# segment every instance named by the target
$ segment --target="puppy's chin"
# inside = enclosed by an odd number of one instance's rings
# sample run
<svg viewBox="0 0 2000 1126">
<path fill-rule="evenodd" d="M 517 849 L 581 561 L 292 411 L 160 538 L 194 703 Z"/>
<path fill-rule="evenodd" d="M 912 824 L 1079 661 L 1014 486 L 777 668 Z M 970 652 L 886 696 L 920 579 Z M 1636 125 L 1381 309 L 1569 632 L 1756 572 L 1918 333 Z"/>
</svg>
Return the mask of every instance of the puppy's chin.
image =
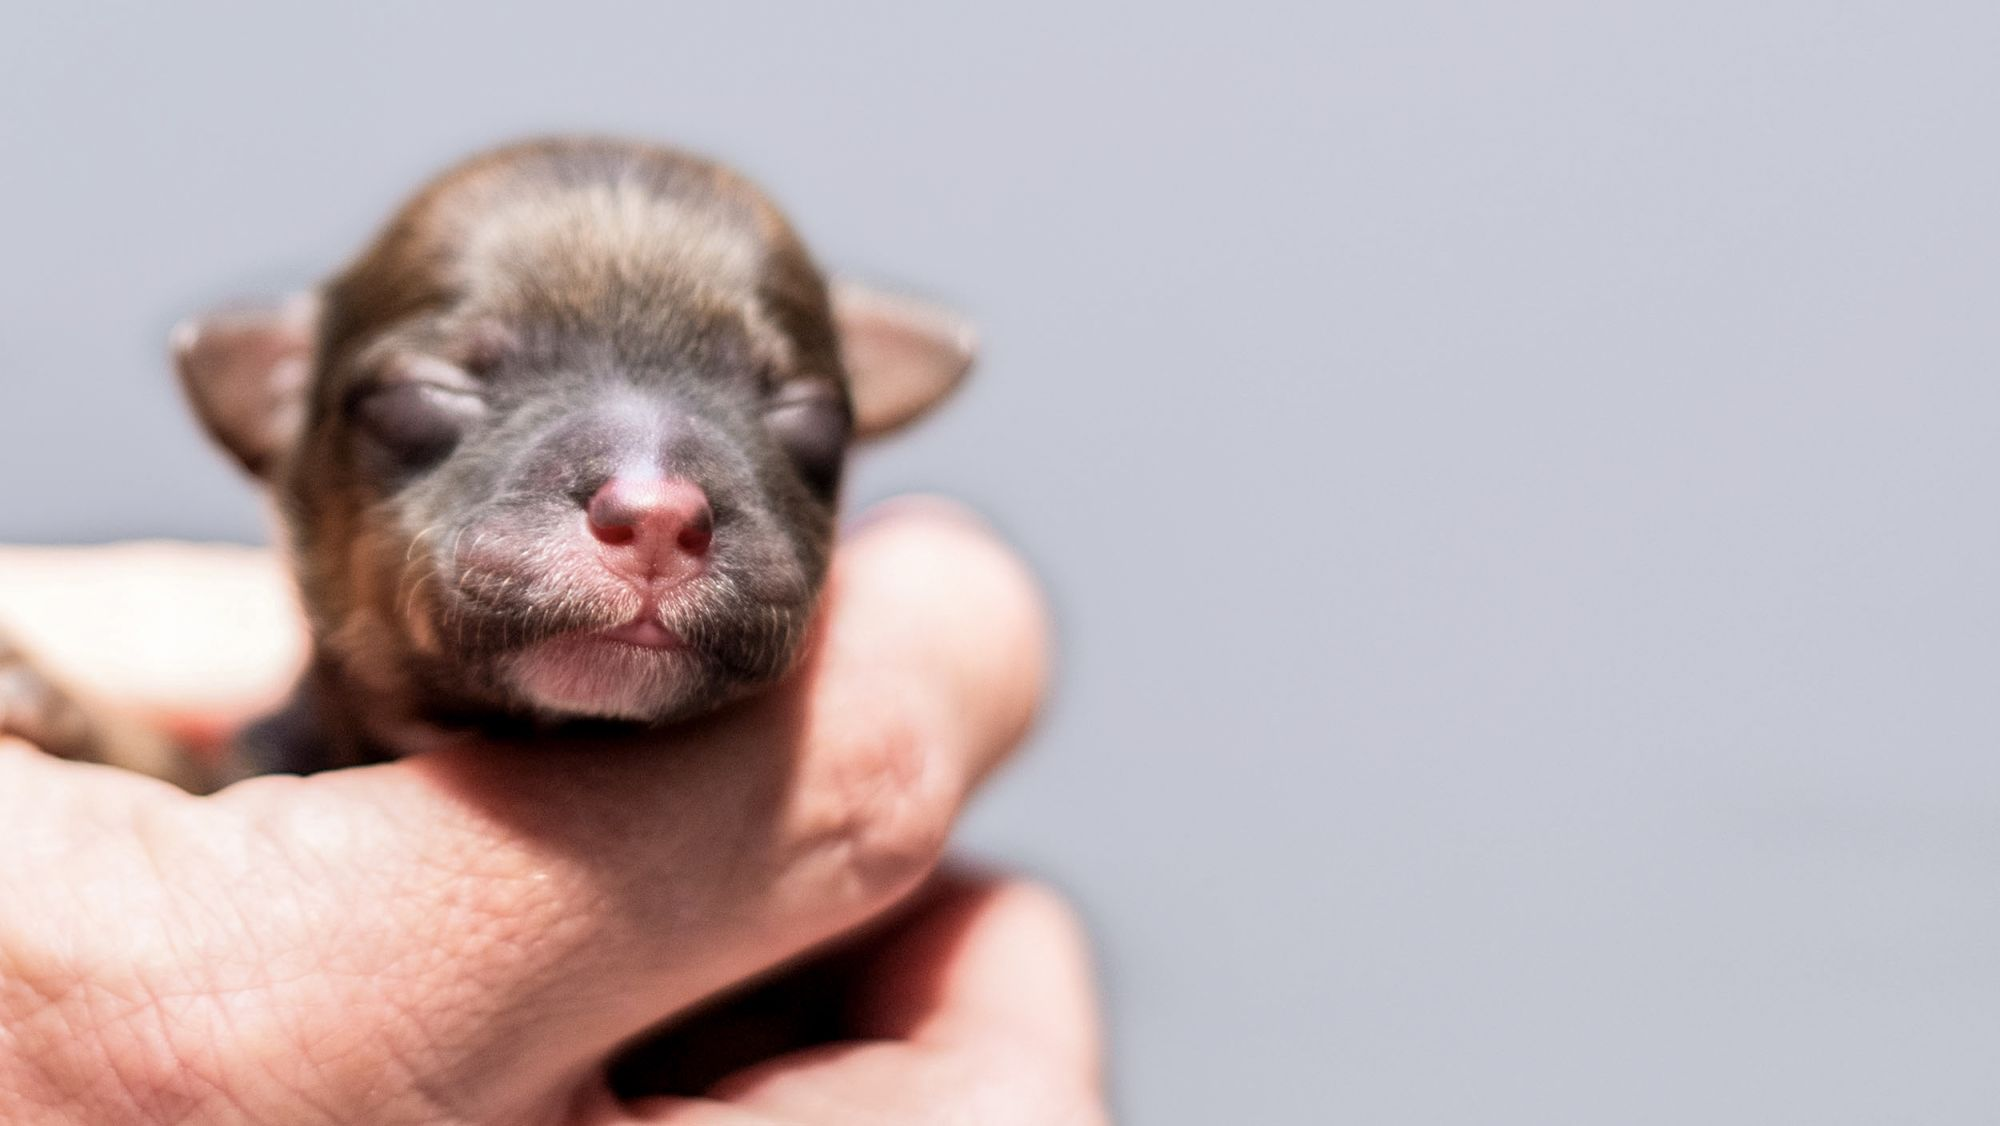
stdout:
<svg viewBox="0 0 2000 1126">
<path fill-rule="evenodd" d="M 637 644 L 602 633 L 567 634 L 535 643 L 505 657 L 498 670 L 505 685 L 528 709 L 552 718 L 601 719 L 652 723 L 663 722 L 688 710 L 703 695 L 702 672 L 698 659 L 678 645 Z"/>
</svg>

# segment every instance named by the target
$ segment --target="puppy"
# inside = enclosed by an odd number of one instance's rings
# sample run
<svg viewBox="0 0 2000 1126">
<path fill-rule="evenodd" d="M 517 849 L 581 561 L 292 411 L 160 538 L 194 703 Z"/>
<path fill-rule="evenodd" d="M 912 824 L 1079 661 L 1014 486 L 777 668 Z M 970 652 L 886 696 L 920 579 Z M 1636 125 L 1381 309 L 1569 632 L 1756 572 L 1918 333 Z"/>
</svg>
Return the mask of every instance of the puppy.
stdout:
<svg viewBox="0 0 2000 1126">
<path fill-rule="evenodd" d="M 129 764 L 200 790 L 255 772 L 320 770 L 412 753 L 441 731 L 519 734 L 583 720 L 656 727 L 704 712 L 782 677 L 800 648 L 827 565 L 845 456 L 852 440 L 886 433 L 920 416 L 957 385 L 972 363 L 972 333 L 958 317 L 928 305 L 827 282 L 781 213 L 746 179 L 706 159 L 646 144 L 570 139 L 524 143 L 471 158 L 422 187 L 350 266 L 312 293 L 272 307 L 226 310 L 182 326 L 172 340 L 180 378 L 206 430 L 273 494 L 313 634 L 312 663 L 291 707 L 245 734 L 232 760 L 212 770 L 55 686 L 20 650 L 0 645 L 0 726 L 64 756 Z"/>
</svg>

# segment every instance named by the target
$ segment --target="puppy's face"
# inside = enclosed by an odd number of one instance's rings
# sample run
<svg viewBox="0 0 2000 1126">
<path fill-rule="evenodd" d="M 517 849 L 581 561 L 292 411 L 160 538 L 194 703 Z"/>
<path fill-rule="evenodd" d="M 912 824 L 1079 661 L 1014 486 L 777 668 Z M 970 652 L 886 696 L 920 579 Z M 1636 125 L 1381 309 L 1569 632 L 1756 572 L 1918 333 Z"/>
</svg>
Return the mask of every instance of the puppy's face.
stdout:
<svg viewBox="0 0 2000 1126">
<path fill-rule="evenodd" d="M 326 625 L 328 648 L 351 666 L 393 668 L 455 706 L 648 721 L 671 719 L 785 672 L 808 620 L 825 567 L 850 415 L 836 359 L 803 346 L 760 343 L 774 329 L 749 304 L 704 318 L 666 309 L 642 348 L 609 347 L 591 331 L 482 315 L 460 329 L 422 321 L 336 345 L 322 405 L 308 414 L 303 447 L 284 484 L 307 596 Z"/>
<path fill-rule="evenodd" d="M 844 453 L 857 428 L 880 431 L 917 413 L 955 383 L 971 356 L 963 327 L 928 310 L 855 293 L 834 299 L 778 214 L 739 178 L 677 153 L 626 146 L 539 146 L 504 151 L 461 166 L 420 194 L 356 263 L 309 302 L 208 322 L 181 341 L 182 369 L 206 420 L 246 465 L 272 480 L 290 528 L 302 587 L 324 657 L 376 697 L 402 701 L 418 714 L 470 718 L 488 714 L 662 722 L 703 710 L 784 673 L 804 636 L 827 564 Z M 251 410 L 234 368 L 256 368 L 269 405 Z M 248 441 L 238 416 L 260 420 Z"/>
</svg>

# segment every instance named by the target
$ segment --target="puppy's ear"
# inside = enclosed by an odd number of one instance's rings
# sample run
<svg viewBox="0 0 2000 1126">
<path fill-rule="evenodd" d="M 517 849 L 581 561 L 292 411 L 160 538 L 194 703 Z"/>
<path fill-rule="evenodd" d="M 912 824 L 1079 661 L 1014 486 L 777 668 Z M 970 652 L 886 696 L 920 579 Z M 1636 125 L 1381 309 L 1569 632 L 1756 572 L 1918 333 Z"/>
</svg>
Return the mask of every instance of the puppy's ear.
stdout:
<svg viewBox="0 0 2000 1126">
<path fill-rule="evenodd" d="M 175 329 L 170 339 L 175 365 L 185 391 L 206 429 L 252 476 L 266 480 L 296 439 L 303 422 L 306 392 L 319 316 L 318 296 L 303 293 L 278 304 L 230 307 L 184 322 Z"/>
<path fill-rule="evenodd" d="M 831 297 L 844 363 L 848 371 L 855 416 L 855 434 L 863 438 L 881 435 L 911 423 L 945 398 L 962 380 L 974 362 L 976 338 L 970 323 L 953 311 L 915 299 L 883 293 L 851 282 L 839 281 L 832 286 Z"/>
</svg>

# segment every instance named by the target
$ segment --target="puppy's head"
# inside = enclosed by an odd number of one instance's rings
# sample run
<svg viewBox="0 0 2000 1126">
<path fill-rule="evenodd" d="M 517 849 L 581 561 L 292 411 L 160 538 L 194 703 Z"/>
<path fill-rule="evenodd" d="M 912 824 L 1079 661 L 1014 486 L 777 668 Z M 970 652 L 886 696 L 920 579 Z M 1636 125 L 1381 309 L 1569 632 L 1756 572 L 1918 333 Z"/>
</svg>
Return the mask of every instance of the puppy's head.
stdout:
<svg viewBox="0 0 2000 1126">
<path fill-rule="evenodd" d="M 352 265 L 314 294 L 277 307 L 219 312 L 179 330 L 175 343 L 182 380 L 210 433 L 277 494 L 323 659 L 372 696 L 432 716 L 518 715 L 659 722 L 688 715 L 783 674 L 797 651 L 826 568 L 844 456 L 850 441 L 912 420 L 951 389 L 971 363 L 969 331 L 939 309 L 826 283 L 782 217 L 750 184 L 713 164 L 669 150 L 608 142 L 543 142 L 489 153 L 451 170 L 418 193 Z"/>
</svg>

